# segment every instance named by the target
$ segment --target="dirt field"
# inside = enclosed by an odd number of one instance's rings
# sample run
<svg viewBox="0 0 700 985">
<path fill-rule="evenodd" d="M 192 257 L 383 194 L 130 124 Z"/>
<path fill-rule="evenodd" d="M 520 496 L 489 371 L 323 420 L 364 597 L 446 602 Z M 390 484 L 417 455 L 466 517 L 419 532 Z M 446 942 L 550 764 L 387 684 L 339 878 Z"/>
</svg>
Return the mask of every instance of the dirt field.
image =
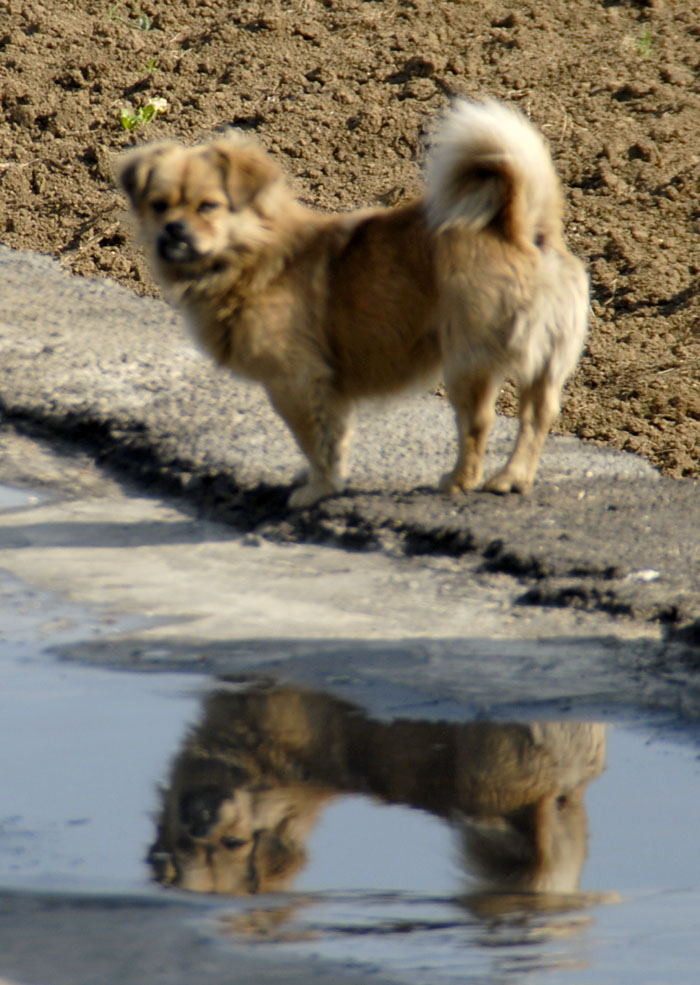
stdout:
<svg viewBox="0 0 700 985">
<path fill-rule="evenodd" d="M 120 223 L 122 205 L 111 180 L 110 154 L 135 142 L 172 136 L 192 142 L 228 125 L 254 130 L 294 177 L 299 194 L 306 202 L 331 211 L 377 203 L 393 204 L 419 190 L 423 139 L 452 95 L 493 95 L 516 102 L 547 134 L 566 187 L 568 236 L 573 249 L 590 264 L 593 287 L 592 330 L 583 363 L 570 384 L 561 429 L 644 454 L 669 476 L 700 476 L 700 133 L 700 3 L 669 0 L 500 2 L 495 0 L 258 0 L 78 0 L 62 3 L 4 0 L 0 5 L 0 241 L 12 247 L 50 252 L 76 273 L 112 277 L 142 293 L 157 293 Z M 155 96 L 167 100 L 167 110 L 145 123 L 137 115 Z M 126 130 L 120 121 L 124 108 L 136 127 Z M 501 408 L 513 410 L 512 395 L 505 391 Z"/>
</svg>

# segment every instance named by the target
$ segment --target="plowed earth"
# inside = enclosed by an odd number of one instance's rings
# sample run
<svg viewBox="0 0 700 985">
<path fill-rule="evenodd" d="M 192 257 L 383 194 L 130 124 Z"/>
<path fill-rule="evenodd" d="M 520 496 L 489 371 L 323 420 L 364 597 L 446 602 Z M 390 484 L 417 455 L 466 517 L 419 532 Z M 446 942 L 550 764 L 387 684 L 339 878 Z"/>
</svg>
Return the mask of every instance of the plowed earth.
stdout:
<svg viewBox="0 0 700 985">
<path fill-rule="evenodd" d="M 501 2 L 497 0 L 201 0 L 77 0 L 41 3 L 34 0 L 0 0 L 0 241 L 11 247 L 51 253 L 77 274 L 111 277 L 141 293 L 158 293 L 121 222 L 123 205 L 111 179 L 111 154 L 135 142 L 174 137 L 191 143 L 230 125 L 254 131 L 288 171 L 301 198 L 320 209 L 345 210 L 360 205 L 396 203 L 418 191 L 424 140 L 452 96 L 494 96 L 517 103 L 548 136 L 565 187 L 568 242 L 590 266 L 593 291 L 591 334 L 582 364 L 570 383 L 560 426 L 565 431 L 643 454 L 670 476 L 700 476 L 700 3 L 681 0 Z M 154 97 L 167 99 L 167 111 L 129 131 L 119 122 L 123 107 L 132 117 Z M 500 401 L 506 413 L 515 408 L 508 388 Z"/>
</svg>

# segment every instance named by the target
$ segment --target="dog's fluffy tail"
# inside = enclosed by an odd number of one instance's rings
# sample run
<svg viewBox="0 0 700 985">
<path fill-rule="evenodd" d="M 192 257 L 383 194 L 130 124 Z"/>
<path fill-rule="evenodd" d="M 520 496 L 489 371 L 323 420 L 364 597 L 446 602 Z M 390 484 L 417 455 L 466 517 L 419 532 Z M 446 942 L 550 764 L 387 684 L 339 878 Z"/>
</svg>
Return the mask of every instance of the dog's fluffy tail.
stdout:
<svg viewBox="0 0 700 985">
<path fill-rule="evenodd" d="M 477 232 L 491 226 L 508 241 L 523 247 L 556 245 L 562 234 L 560 186 L 545 139 L 518 110 L 491 100 L 477 103 L 462 101 L 456 103 L 443 121 L 432 143 L 427 170 L 427 216 L 432 229 L 439 231 L 457 225 Z"/>
</svg>

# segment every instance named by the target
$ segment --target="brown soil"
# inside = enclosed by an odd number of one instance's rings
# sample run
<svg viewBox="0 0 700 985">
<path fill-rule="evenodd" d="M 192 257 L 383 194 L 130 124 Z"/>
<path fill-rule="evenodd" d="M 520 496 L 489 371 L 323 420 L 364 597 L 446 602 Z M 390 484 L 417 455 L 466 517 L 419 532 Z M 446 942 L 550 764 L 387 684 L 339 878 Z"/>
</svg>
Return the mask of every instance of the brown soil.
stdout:
<svg viewBox="0 0 700 985">
<path fill-rule="evenodd" d="M 110 154 L 137 141 L 172 136 L 193 142 L 229 124 L 253 130 L 293 176 L 301 198 L 324 209 L 339 210 L 380 202 L 392 205 L 419 189 L 423 138 L 452 95 L 493 95 L 516 102 L 548 135 L 567 192 L 567 231 L 572 248 L 590 264 L 593 288 L 591 337 L 581 366 L 570 384 L 562 429 L 644 454 L 670 476 L 700 475 L 700 263 L 696 245 L 700 222 L 700 6 L 692 0 L 521 0 L 142 0 L 3 1 L 0 5 L 0 240 L 11 247 L 49 252 L 78 274 L 110 276 L 142 293 L 157 293 L 142 261 L 120 226 L 122 204 L 111 181 Z M 120 124 L 122 106 L 133 114 L 155 96 L 167 99 L 167 112 L 130 132 Z M 512 393 L 504 392 L 502 408 L 512 410 Z"/>
</svg>

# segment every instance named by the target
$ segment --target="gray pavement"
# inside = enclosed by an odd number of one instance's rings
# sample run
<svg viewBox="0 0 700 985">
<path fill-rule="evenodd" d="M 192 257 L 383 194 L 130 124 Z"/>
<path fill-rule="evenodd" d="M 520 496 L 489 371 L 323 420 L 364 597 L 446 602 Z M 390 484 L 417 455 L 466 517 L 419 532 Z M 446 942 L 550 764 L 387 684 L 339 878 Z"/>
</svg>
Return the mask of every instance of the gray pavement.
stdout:
<svg viewBox="0 0 700 985">
<path fill-rule="evenodd" d="M 311 542 L 392 553 L 441 555 L 479 561 L 484 570 L 509 574 L 518 580 L 520 603 L 601 611 L 676 627 L 690 625 L 700 614 L 700 499 L 697 482 L 663 480 L 644 460 L 565 437 L 550 437 L 535 487 L 528 497 L 499 497 L 478 493 L 450 500 L 431 490 L 451 459 L 454 445 L 452 417 L 444 399 L 423 394 L 361 411 L 352 453 L 348 493 L 299 514 L 285 509 L 288 486 L 301 461 L 294 444 L 258 389 L 216 370 L 195 351 L 178 316 L 161 301 L 137 297 L 108 281 L 89 281 L 67 276 L 52 259 L 0 248 L 0 280 L 3 290 L 0 318 L 0 410 L 5 420 L 45 435 L 69 439 L 104 463 L 139 481 L 144 489 L 181 496 L 203 515 L 278 542 Z M 489 468 L 504 457 L 512 437 L 514 422 L 499 418 L 489 449 Z"/>
</svg>

